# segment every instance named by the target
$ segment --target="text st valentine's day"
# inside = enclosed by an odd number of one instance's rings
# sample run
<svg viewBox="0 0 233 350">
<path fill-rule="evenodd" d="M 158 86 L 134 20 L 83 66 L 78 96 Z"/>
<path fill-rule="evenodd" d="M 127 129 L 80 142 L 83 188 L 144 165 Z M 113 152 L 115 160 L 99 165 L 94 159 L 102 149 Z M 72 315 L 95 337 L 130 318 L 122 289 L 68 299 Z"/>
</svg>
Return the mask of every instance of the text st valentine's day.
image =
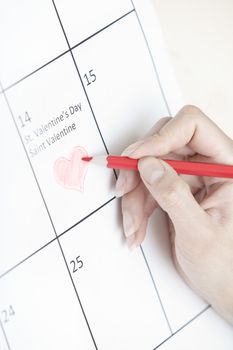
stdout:
<svg viewBox="0 0 233 350">
<path fill-rule="evenodd" d="M 60 113 L 60 115 L 50 118 L 46 123 L 34 126 L 33 123 L 33 116 L 27 111 L 25 111 L 24 115 L 19 115 L 18 118 L 19 124 L 22 131 L 22 135 L 29 155 L 31 158 L 36 156 L 40 153 L 45 150 L 49 147 L 77 129 L 77 119 L 78 115 L 82 110 L 82 105 L 80 101 L 79 103 L 70 105 Z"/>
</svg>

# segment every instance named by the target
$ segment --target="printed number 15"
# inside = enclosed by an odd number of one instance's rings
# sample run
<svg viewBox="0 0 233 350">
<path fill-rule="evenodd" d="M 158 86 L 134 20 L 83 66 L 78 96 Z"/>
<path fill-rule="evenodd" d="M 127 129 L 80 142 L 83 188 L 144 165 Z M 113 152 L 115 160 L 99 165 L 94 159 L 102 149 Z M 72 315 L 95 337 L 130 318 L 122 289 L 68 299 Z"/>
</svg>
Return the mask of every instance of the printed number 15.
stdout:
<svg viewBox="0 0 233 350">
<path fill-rule="evenodd" d="M 96 81 L 96 76 L 93 72 L 93 69 L 90 69 L 92 70 L 88 70 L 90 71 L 84 75 L 84 77 L 86 81 L 86 85 L 88 86 Z"/>
</svg>

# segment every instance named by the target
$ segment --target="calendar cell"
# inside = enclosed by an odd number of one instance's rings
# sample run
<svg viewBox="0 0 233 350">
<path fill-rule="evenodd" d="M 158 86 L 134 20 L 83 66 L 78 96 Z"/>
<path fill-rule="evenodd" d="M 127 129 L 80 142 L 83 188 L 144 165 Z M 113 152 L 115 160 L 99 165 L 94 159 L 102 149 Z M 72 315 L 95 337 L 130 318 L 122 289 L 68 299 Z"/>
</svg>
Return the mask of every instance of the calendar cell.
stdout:
<svg viewBox="0 0 233 350">
<path fill-rule="evenodd" d="M 18 267 L 0 280 L 0 317 L 10 345 L 10 349 L 19 350 L 33 350 L 52 349 L 63 350 L 67 348 L 67 343 L 69 340 L 69 350 L 83 349 L 87 350 L 91 350 L 95 349 L 92 339 L 83 315 L 60 250 L 57 241 L 53 243 L 34 256 L 28 261 Z"/>
<path fill-rule="evenodd" d="M 8 108 L 3 95 L 0 95 L 0 111 L 1 121 L 5 121 L 1 128 L 0 147 L 0 155 L 2 163 L 0 175 L 1 189 L 1 200 L 0 204 L 1 216 L 1 233 L 0 256 L 0 275 L 51 240 L 55 237 L 53 229 L 37 186 L 31 169 L 11 115 Z"/>
<path fill-rule="evenodd" d="M 89 105 L 70 54 L 68 53 L 39 72 L 12 88 L 7 93 L 17 125 L 24 142 L 27 153 L 34 170 L 46 204 L 57 233 L 59 234 L 66 230 L 107 201 L 114 195 L 111 191 L 114 181 L 113 172 L 100 167 L 91 170 L 86 163 L 80 159 L 87 154 L 106 153 L 105 149 L 96 125 Z M 33 89 L 34 95 L 29 94 Z"/>
<path fill-rule="evenodd" d="M 149 264 L 154 279 L 161 297 L 162 302 L 173 332 L 177 331 L 180 328 L 187 322 L 195 316 L 206 307 L 206 303 L 202 300 L 190 289 L 179 275 L 174 266 L 171 255 L 170 248 L 170 243 L 168 235 L 165 216 L 159 211 L 157 211 L 156 215 L 153 216 L 148 229 L 148 233 L 143 244 L 143 248 Z"/>
<path fill-rule="evenodd" d="M 133 12 L 121 20 L 73 50 L 75 58 L 79 68 L 97 119 L 101 130 L 111 153 L 118 154 L 127 146 L 150 129 L 156 121 L 158 117 L 167 116 L 168 113 L 144 38 L 135 13 Z M 90 68 L 97 78 L 93 83 L 89 73 Z"/>
<path fill-rule="evenodd" d="M 168 326 L 140 249 L 130 252 L 123 237 L 118 210 L 118 204 L 115 200 L 110 203 L 69 232 L 63 235 L 60 239 L 68 265 L 81 299 L 96 340 L 101 350 L 116 349 L 152 349 L 170 334 Z"/>
<path fill-rule="evenodd" d="M 117 20 L 128 12 L 133 10 L 133 6 L 131 0 L 97 0 L 99 1 L 91 0 L 85 0 L 85 2 L 82 2 L 82 6 L 77 6 L 77 0 L 71 0 L 67 1 L 65 0 L 56 0 L 56 6 L 64 28 L 69 41 L 71 46 L 77 45 L 79 43 L 111 23 Z"/>
<path fill-rule="evenodd" d="M 42 0 L 35 2 L 28 0 L 21 1 L 13 0 L 9 0 L 6 2 L 0 2 L 0 9 L 0 79 L 4 87 L 9 85 L 22 78 L 62 53 L 68 48 L 63 35 L 53 6 L 52 1 Z"/>
</svg>

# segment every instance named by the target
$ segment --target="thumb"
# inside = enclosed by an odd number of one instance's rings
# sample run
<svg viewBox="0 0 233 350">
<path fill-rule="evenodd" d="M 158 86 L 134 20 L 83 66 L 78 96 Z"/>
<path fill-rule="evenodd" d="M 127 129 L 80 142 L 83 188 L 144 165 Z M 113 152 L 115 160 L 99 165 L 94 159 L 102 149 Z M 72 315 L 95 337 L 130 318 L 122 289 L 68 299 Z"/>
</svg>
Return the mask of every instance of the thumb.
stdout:
<svg viewBox="0 0 233 350">
<path fill-rule="evenodd" d="M 196 233 L 195 229 L 200 232 L 200 225 L 202 226 L 207 223 L 207 215 L 194 198 L 188 185 L 175 171 L 175 170 L 162 160 L 151 157 L 144 157 L 139 160 L 138 165 L 140 175 L 146 187 L 162 209 L 167 212 L 175 227 L 176 231 L 185 232 L 188 236 L 191 231 Z"/>
</svg>

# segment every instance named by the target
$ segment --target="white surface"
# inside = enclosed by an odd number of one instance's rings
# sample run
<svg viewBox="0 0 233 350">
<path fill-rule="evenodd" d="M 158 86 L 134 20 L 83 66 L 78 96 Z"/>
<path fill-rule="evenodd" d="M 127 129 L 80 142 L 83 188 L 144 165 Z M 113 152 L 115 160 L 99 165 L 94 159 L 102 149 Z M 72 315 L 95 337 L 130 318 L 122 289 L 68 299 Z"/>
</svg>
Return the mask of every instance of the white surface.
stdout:
<svg viewBox="0 0 233 350">
<path fill-rule="evenodd" d="M 196 104 L 219 125 L 229 136 L 233 137 L 233 42 L 232 38 L 233 32 L 233 0 L 177 0 L 173 1 L 169 0 L 152 0 L 161 25 L 167 49 L 182 93 L 186 104 Z"/>
<path fill-rule="evenodd" d="M 185 327 L 182 331 L 178 333 L 158 349 L 163 350 L 205 350 L 209 349 L 214 350 L 232 350 L 232 346 L 233 342 L 232 337 L 232 326 L 225 322 L 221 320 L 218 316 L 212 309 L 208 309 L 208 310 L 190 324 Z"/>
<path fill-rule="evenodd" d="M 16 81 L 28 74 L 63 52 L 67 49 L 65 40 L 62 34 L 59 30 L 59 25 L 53 7 L 52 2 L 45 0 L 41 0 L 38 2 L 33 2 L 29 0 L 17 1 L 12 0 L 5 2 L 0 1 L 0 44 L 1 48 L 0 63 L 0 70 L 1 82 L 5 88 Z"/>
</svg>

